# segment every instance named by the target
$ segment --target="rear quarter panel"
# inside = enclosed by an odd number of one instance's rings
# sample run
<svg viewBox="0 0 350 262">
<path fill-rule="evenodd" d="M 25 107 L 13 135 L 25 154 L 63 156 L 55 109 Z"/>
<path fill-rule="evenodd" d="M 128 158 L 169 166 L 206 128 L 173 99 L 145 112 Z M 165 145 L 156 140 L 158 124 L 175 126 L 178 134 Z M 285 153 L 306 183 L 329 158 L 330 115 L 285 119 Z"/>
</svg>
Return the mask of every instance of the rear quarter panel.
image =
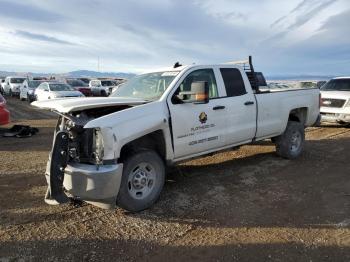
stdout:
<svg viewBox="0 0 350 262">
<path fill-rule="evenodd" d="M 277 91 L 273 91 L 269 93 L 257 94 L 256 97 L 258 104 L 258 116 L 257 123 L 258 125 L 256 139 L 262 138 L 276 136 L 284 132 L 288 121 L 290 112 L 294 109 L 301 108 L 306 108 L 307 110 L 304 125 L 309 126 L 313 125 L 316 121 L 319 114 L 319 89 L 292 89 L 294 90 Z"/>
</svg>

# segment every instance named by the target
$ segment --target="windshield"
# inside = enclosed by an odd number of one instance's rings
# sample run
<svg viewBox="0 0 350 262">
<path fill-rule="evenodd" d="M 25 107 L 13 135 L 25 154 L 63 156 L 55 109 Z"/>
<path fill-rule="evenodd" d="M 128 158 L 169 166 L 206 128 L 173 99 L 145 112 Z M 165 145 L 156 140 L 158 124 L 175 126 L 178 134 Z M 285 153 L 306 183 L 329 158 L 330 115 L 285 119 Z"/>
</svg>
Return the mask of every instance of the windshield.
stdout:
<svg viewBox="0 0 350 262">
<path fill-rule="evenodd" d="M 179 72 L 177 71 L 170 72 L 161 72 L 144 74 L 136 76 L 125 83 L 119 86 L 117 90 L 110 95 L 113 97 L 123 97 L 138 98 L 146 100 L 155 100 L 159 99 Z"/>
<path fill-rule="evenodd" d="M 43 82 L 38 80 L 37 81 L 35 80 L 33 81 L 29 81 L 28 84 L 29 88 L 36 88 Z"/>
<path fill-rule="evenodd" d="M 64 84 L 50 84 L 49 87 L 50 85 L 50 90 L 53 91 L 74 91 L 74 90 L 71 86 Z"/>
<path fill-rule="evenodd" d="M 80 80 L 67 80 L 67 83 L 72 86 L 75 87 L 87 87 L 88 85 L 84 82 Z"/>
<path fill-rule="evenodd" d="M 116 85 L 116 83 L 112 81 L 108 80 L 102 80 L 101 83 L 102 86 L 112 86 Z"/>
<path fill-rule="evenodd" d="M 14 83 L 21 84 L 25 81 L 25 78 L 11 78 L 10 81 L 10 83 Z"/>
<path fill-rule="evenodd" d="M 350 79 L 334 79 L 332 80 L 331 80 L 321 87 L 321 90 L 326 91 L 350 91 Z"/>
</svg>

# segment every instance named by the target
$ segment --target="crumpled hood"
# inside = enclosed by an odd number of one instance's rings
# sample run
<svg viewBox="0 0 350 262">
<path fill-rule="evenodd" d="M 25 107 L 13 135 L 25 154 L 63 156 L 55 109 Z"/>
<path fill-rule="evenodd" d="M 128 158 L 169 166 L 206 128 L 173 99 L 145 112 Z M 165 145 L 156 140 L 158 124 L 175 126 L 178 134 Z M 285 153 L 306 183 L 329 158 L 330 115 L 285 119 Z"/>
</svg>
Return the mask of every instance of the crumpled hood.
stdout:
<svg viewBox="0 0 350 262">
<path fill-rule="evenodd" d="M 66 113 L 88 109 L 104 107 L 108 106 L 127 105 L 139 105 L 147 102 L 142 100 L 137 99 L 117 97 L 82 97 L 80 98 L 69 98 L 55 99 L 40 101 L 36 101 L 32 103 L 33 106 L 44 109 L 48 109 L 57 111 L 61 113 Z"/>
</svg>

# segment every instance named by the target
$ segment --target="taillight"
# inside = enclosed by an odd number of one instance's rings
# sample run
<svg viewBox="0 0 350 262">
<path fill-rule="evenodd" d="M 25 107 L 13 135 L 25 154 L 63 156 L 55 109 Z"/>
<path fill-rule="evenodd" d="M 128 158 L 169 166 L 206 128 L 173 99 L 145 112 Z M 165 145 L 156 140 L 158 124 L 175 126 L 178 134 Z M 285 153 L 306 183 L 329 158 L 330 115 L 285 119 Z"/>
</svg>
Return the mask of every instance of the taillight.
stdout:
<svg viewBox="0 0 350 262">
<path fill-rule="evenodd" d="M 319 93 L 319 108 L 323 105 L 322 96 L 321 98 L 321 93 Z"/>
</svg>

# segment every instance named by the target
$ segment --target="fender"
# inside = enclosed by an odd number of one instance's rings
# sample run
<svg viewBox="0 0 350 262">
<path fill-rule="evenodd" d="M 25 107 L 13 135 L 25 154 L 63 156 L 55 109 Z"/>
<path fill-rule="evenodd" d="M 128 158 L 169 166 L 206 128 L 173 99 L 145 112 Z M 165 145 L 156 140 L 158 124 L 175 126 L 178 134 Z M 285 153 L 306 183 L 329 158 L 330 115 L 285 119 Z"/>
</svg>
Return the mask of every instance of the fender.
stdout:
<svg viewBox="0 0 350 262">
<path fill-rule="evenodd" d="M 104 143 L 111 150 L 113 150 L 114 158 L 116 159 L 120 157 L 121 148 L 126 144 L 136 139 L 161 129 L 163 132 L 166 145 L 166 159 L 170 159 L 173 157 L 173 153 L 171 143 L 171 138 L 169 125 L 168 121 L 169 117 L 169 113 L 165 104 L 161 101 L 157 101 L 146 104 L 137 106 L 107 115 L 93 120 L 87 123 L 83 128 L 96 128 L 101 129 L 103 135 Z M 113 152 L 105 152 L 105 155 L 109 155 Z M 110 147 L 113 143 L 113 149 Z"/>
</svg>

